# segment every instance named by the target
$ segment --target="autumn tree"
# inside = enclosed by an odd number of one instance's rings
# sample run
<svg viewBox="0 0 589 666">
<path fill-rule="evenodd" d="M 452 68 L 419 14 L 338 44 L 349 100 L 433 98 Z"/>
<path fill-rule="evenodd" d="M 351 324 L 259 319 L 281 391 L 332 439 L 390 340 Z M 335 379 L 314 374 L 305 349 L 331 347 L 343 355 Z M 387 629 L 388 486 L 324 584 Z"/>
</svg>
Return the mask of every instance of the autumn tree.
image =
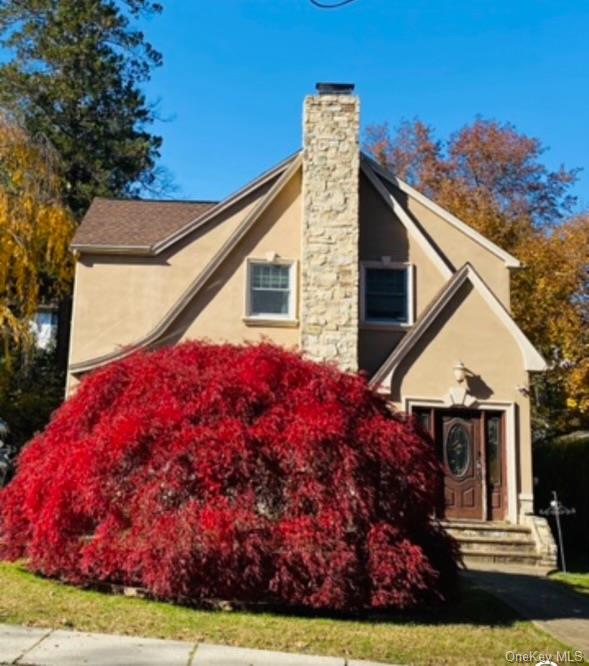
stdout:
<svg viewBox="0 0 589 666">
<path fill-rule="evenodd" d="M 521 134 L 511 125 L 478 118 L 445 141 L 438 139 L 431 128 L 419 120 L 403 123 L 393 134 L 385 124 L 368 128 L 365 147 L 379 162 L 522 261 L 525 269 L 512 274 L 512 308 L 516 320 L 549 362 L 550 372 L 534 379 L 539 385 L 536 404 L 536 425 L 563 429 L 589 422 L 589 284 L 587 264 L 589 253 L 589 220 L 588 216 L 570 217 L 575 201 L 569 190 L 576 178 L 576 171 L 563 169 L 550 171 L 542 161 L 544 148 L 539 140 Z"/>
<path fill-rule="evenodd" d="M 37 430 L 41 429 L 63 398 L 63 374 L 55 362 L 55 353 L 34 348 L 30 323 L 40 303 L 58 299 L 69 290 L 73 271 L 68 247 L 74 228 L 73 215 L 63 204 L 60 197 L 63 188 L 57 156 L 47 143 L 32 140 L 24 129 L 7 116 L 0 114 L 0 339 L 0 416 L 9 423 L 12 444 L 19 447 Z"/>
<path fill-rule="evenodd" d="M 6 351 L 12 344 L 26 344 L 30 336 L 30 322 L 42 298 L 46 301 L 58 296 L 69 287 L 72 275 L 72 267 L 68 247 L 74 228 L 73 217 L 60 198 L 62 186 L 55 154 L 47 144 L 33 141 L 25 130 L 5 115 L 0 115 L 0 334 Z"/>
<path fill-rule="evenodd" d="M 146 40 L 135 24 L 138 19 L 160 11 L 162 6 L 151 0 L 0 0 L 0 45 L 9 53 L 9 61 L 0 67 L 0 105 L 17 113 L 31 135 L 44 137 L 56 150 L 64 169 L 64 200 L 79 220 L 94 196 L 128 196 L 155 185 L 157 177 L 156 166 L 161 140 L 147 130 L 155 116 L 140 87 L 149 77 L 152 69 L 161 63 L 161 56 Z"/>
</svg>

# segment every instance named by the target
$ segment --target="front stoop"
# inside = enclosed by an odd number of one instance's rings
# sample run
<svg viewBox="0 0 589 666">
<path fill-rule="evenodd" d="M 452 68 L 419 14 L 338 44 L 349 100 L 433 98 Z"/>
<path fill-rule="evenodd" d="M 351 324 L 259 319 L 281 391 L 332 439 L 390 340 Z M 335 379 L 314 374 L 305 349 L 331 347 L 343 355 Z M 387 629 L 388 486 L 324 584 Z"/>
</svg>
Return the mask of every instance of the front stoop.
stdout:
<svg viewBox="0 0 589 666">
<path fill-rule="evenodd" d="M 448 533 L 458 541 L 464 564 L 467 569 L 487 568 L 494 565 L 512 565 L 533 567 L 543 574 L 556 569 L 556 549 L 549 526 L 532 523 L 521 525 L 513 525 L 508 523 L 459 520 L 450 520 L 441 523 Z"/>
</svg>

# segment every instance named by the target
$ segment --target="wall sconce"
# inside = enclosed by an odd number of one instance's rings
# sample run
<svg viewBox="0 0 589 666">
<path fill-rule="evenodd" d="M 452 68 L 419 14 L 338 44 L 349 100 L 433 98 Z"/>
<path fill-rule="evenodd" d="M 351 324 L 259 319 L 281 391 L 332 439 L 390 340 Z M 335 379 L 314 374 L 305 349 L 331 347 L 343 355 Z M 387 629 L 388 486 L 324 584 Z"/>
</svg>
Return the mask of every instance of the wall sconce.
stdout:
<svg viewBox="0 0 589 666">
<path fill-rule="evenodd" d="M 518 385 L 516 388 L 519 393 L 523 396 L 525 397 L 529 397 L 530 395 L 530 387 L 528 386 L 522 385 Z"/>
<path fill-rule="evenodd" d="M 453 368 L 453 373 L 456 380 L 461 385 L 465 380 L 467 371 L 465 366 L 463 362 L 459 361 Z"/>
</svg>

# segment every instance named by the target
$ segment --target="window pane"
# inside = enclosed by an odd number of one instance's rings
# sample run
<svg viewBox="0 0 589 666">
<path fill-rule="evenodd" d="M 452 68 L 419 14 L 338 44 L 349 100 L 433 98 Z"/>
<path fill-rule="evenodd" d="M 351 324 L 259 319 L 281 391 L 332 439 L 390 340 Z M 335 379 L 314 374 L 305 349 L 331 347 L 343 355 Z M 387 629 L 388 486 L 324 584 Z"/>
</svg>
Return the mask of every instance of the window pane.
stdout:
<svg viewBox="0 0 589 666">
<path fill-rule="evenodd" d="M 253 266 L 252 286 L 255 288 L 276 289 L 284 289 L 288 290 L 289 286 L 289 277 L 290 267 L 286 266 L 267 264 L 257 264 Z"/>
<path fill-rule="evenodd" d="M 288 309 L 289 295 L 287 291 L 258 290 L 254 290 L 252 294 L 252 314 L 275 314 L 288 315 Z"/>
<path fill-rule="evenodd" d="M 500 437 L 500 431 L 501 421 L 499 416 L 491 415 L 487 418 L 487 429 L 488 471 L 490 485 L 501 485 L 501 460 Z"/>
<path fill-rule="evenodd" d="M 251 291 L 250 306 L 252 315 L 289 315 L 290 290 L 290 266 L 271 264 L 252 264 L 251 269 Z"/>
<path fill-rule="evenodd" d="M 461 477 L 465 475 L 468 470 L 470 462 L 472 446 L 472 441 L 470 435 L 466 429 L 462 424 L 457 423 L 451 427 L 446 437 L 445 446 L 446 459 L 448 467 L 453 475 L 457 477 Z"/>
<path fill-rule="evenodd" d="M 414 412 L 418 422 L 420 426 L 426 433 L 430 434 L 430 410 L 417 410 Z"/>
<path fill-rule="evenodd" d="M 408 322 L 407 275 L 407 269 L 367 269 L 365 274 L 366 278 L 365 295 L 365 316 L 367 320 L 374 320 L 404 322 Z"/>
<path fill-rule="evenodd" d="M 375 269 L 367 269 L 366 273 L 367 283 L 367 287 L 370 292 L 381 292 L 399 294 L 405 294 L 406 276 L 406 269 L 383 269 L 377 268 Z"/>
</svg>

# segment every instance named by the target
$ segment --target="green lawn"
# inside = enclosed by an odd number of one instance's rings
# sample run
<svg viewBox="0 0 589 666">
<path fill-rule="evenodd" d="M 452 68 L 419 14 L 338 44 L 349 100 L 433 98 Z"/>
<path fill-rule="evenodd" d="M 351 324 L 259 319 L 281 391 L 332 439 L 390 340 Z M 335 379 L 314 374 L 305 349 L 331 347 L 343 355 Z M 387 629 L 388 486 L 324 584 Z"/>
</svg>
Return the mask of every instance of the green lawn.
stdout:
<svg viewBox="0 0 589 666">
<path fill-rule="evenodd" d="M 504 655 L 507 649 L 522 653 L 533 650 L 552 654 L 565 647 L 529 623 L 521 620 L 507 607 L 493 597 L 476 588 L 465 589 L 462 601 L 451 606 L 418 615 L 355 620 L 248 612 L 199 611 L 163 603 L 81 590 L 35 576 L 16 564 L 0 563 L 0 623 L 7 623 L 207 642 L 316 654 L 336 655 L 387 662 L 422 665 L 429 664 L 505 664 Z"/>
<path fill-rule="evenodd" d="M 586 594 L 589 594 L 589 573 L 566 573 L 558 572 L 551 575 L 551 579 L 564 584 L 578 592 Z"/>
</svg>

